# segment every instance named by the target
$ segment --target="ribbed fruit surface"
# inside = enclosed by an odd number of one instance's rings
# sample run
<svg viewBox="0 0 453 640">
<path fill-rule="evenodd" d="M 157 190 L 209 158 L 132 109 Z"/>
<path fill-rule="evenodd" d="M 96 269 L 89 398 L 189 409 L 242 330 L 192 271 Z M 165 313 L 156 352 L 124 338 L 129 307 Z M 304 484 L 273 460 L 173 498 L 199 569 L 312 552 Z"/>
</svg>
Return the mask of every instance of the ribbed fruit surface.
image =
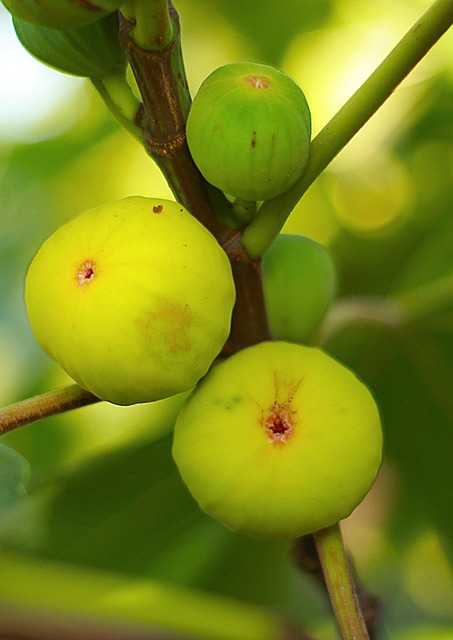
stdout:
<svg viewBox="0 0 453 640">
<path fill-rule="evenodd" d="M 183 479 L 202 509 L 232 529 L 256 537 L 297 537 L 331 525 L 350 514 L 369 490 L 380 467 L 382 440 L 378 410 L 369 390 L 351 371 L 319 349 L 283 342 L 264 342 L 241 351 L 212 369 L 185 403 L 175 426 L 173 454 Z"/>
<path fill-rule="evenodd" d="M 311 126 L 310 112 L 303 92 L 291 78 L 270 66 L 253 63 L 234 63 L 219 68 L 206 78 L 195 97 L 189 114 L 187 126 L 187 139 L 190 151 L 200 171 L 208 182 L 233 197 L 251 201 L 260 201 L 272 198 L 287 190 L 302 175 L 308 160 Z"/>
<path fill-rule="evenodd" d="M 157 400 L 192 388 L 207 371 L 228 337 L 235 292 L 229 261 L 214 237 L 179 204 L 165 200 L 131 197 L 85 212 L 56 231 L 43 245 L 33 260 L 27 275 L 25 297 L 30 324 L 37 340 L 46 353 L 54 359 L 83 387 L 104 399 L 117 404 L 129 404 Z"/>
</svg>

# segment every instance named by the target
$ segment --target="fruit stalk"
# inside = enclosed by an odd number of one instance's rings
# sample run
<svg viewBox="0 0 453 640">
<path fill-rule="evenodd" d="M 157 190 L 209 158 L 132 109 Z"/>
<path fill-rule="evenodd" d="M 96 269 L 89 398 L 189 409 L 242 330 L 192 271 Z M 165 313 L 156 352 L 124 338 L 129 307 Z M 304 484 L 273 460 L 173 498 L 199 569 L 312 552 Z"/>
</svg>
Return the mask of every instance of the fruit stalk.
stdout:
<svg viewBox="0 0 453 640">
<path fill-rule="evenodd" d="M 131 32 L 131 36 L 136 43 L 143 49 L 157 51 L 165 49 L 171 42 L 173 38 L 173 25 L 170 16 L 168 0 L 127 0 L 121 7 L 121 12 L 136 24 Z"/>
<path fill-rule="evenodd" d="M 384 103 L 403 80 L 448 29 L 453 22 L 453 0 L 437 0 L 414 25 L 370 76 L 312 141 L 307 168 L 302 176 L 288 191 L 263 204 L 259 214 L 245 230 L 242 241 L 249 254 L 255 258 L 264 254 L 280 231 L 294 207 L 315 180 L 345 146 Z"/>
<path fill-rule="evenodd" d="M 236 304 L 233 311 L 230 336 L 222 352 L 222 356 L 228 357 L 246 347 L 263 341 L 272 339 L 265 304 L 262 277 L 261 260 L 254 260 L 249 257 L 240 242 L 240 235 L 238 232 L 235 237 L 223 246 L 230 260 L 236 289 Z"/>
<path fill-rule="evenodd" d="M 173 38 L 168 47 L 158 51 L 148 51 L 139 47 L 130 35 L 135 24 L 124 18 L 120 30 L 120 41 L 128 57 L 142 97 L 148 123 L 144 130 L 144 142 L 147 153 L 155 160 L 169 184 L 177 201 L 181 203 L 192 213 L 218 238 L 222 233 L 222 227 L 215 217 L 208 190 L 204 180 L 193 162 L 186 143 L 185 126 L 191 102 L 181 49 L 179 18 L 174 8 L 170 6 L 170 15 L 173 26 Z M 217 205 L 230 206 L 224 197 L 214 193 L 218 200 Z"/>
<path fill-rule="evenodd" d="M 368 632 L 359 602 L 344 546 L 340 527 L 338 523 L 324 529 L 317 531 L 313 535 L 324 576 L 325 581 L 335 615 L 343 640 L 371 640 Z"/>
<path fill-rule="evenodd" d="M 0 435 L 3 435 L 17 428 L 48 417 L 74 409 L 101 401 L 98 397 L 83 389 L 79 385 L 75 384 L 64 388 L 44 393 L 9 406 L 0 411 Z"/>
</svg>

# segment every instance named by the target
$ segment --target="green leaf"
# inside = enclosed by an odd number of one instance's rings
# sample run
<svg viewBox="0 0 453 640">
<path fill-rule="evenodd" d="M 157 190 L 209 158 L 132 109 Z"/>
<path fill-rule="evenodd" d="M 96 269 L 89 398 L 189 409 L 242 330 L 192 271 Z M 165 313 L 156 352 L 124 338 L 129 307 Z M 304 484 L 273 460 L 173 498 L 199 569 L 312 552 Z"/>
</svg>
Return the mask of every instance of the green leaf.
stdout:
<svg viewBox="0 0 453 640">
<path fill-rule="evenodd" d="M 18 453 L 10 448 L 0 444 L 0 513 L 5 512 L 22 499 L 26 494 L 26 487 L 30 472 L 28 462 Z"/>
</svg>

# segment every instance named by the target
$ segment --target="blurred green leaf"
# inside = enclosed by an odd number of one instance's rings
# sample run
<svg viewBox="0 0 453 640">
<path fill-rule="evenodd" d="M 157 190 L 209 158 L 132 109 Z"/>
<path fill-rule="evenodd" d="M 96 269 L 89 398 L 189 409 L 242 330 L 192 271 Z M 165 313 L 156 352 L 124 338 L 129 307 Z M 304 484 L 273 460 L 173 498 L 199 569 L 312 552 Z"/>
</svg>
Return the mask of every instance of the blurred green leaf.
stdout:
<svg viewBox="0 0 453 640">
<path fill-rule="evenodd" d="M 252 41 L 256 47 L 259 55 L 266 63 L 278 65 L 293 37 L 302 32 L 313 29 L 321 25 L 329 15 L 334 5 L 333 0 L 289 0 L 277 3 L 258 0 L 250 0 L 246 3 L 241 0 L 202 0 L 201 4 L 205 4 L 208 8 L 213 6 L 229 20 L 236 30 L 244 35 Z"/>
<path fill-rule="evenodd" d="M 26 493 L 26 486 L 28 482 L 30 471 L 28 463 L 19 453 L 10 448 L 0 444 L 0 512 L 5 511 L 17 502 L 23 498 Z"/>
</svg>

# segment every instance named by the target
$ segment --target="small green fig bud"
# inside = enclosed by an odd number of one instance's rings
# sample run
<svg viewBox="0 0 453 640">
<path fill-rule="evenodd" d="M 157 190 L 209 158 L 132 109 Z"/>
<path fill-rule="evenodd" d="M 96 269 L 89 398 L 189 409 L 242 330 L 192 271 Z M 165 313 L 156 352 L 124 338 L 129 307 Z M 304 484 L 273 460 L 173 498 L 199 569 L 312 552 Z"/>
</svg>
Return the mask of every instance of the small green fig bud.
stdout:
<svg viewBox="0 0 453 640">
<path fill-rule="evenodd" d="M 118 36 L 119 28 L 119 19 L 118 14 L 114 13 L 86 26 L 64 30 L 59 30 L 35 25 L 13 17 L 14 27 L 19 40 L 26 50 L 37 59 L 51 67 L 63 72 L 78 76 L 94 78 L 102 78 L 126 68 L 126 56 L 119 42 Z"/>
<path fill-rule="evenodd" d="M 283 73 L 269 66 L 253 63 L 234 63 L 218 68 L 204 80 L 192 104 L 187 123 L 187 142 L 195 163 L 207 181 L 230 196 L 248 201 L 268 200 L 284 192 L 297 181 L 305 169 L 308 159 L 311 130 L 311 116 L 304 94 L 294 81 Z"/>
<path fill-rule="evenodd" d="M 331 525 L 348 516 L 364 497 L 373 483 L 381 462 L 382 439 L 378 409 L 368 389 L 350 370 L 319 349 L 286 342 L 263 342 L 245 349 L 213 367 L 184 404 L 175 426 L 173 455 L 182 477 L 202 509 L 232 529 L 259 538 L 284 537 L 294 538 Z"/>
<path fill-rule="evenodd" d="M 121 6 L 122 2 L 118 0 L 85 0 L 81 1 L 73 0 L 1 0 L 13 16 L 30 23 L 54 29 L 72 29 L 92 23 L 116 11 Z"/>
<path fill-rule="evenodd" d="M 276 339 L 300 342 L 307 340 L 322 320 L 335 294 L 336 276 L 334 264 L 327 250 L 320 244 L 303 236 L 280 234 L 266 253 L 262 261 L 263 286 L 270 328 Z"/>
<path fill-rule="evenodd" d="M 165 200 L 139 197 L 129 197 L 83 213 L 59 229 L 45 242 L 32 261 L 26 280 L 25 299 L 31 328 L 44 351 L 60 364 L 76 382 L 102 399 L 124 405 L 157 400 L 191 389 L 207 371 L 228 337 L 235 292 L 229 260 L 213 236 L 179 204 Z"/>
</svg>

